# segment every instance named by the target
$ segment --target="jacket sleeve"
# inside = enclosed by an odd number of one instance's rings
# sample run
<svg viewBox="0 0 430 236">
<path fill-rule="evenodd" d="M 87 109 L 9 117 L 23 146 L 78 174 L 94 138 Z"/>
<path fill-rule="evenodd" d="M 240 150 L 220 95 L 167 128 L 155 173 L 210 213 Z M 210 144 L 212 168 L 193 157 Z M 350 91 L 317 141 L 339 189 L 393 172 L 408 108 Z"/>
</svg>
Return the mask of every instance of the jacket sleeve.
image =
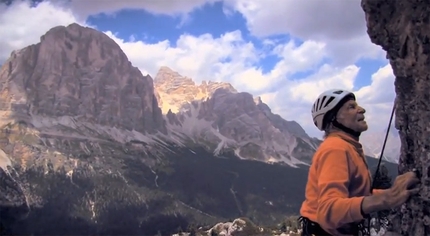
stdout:
<svg viewBox="0 0 430 236">
<path fill-rule="evenodd" d="M 358 221 L 364 218 L 361 213 L 361 204 L 364 197 L 349 197 L 348 187 L 350 174 L 347 153 L 345 150 L 331 148 L 322 151 L 317 161 L 318 196 L 317 222 L 325 229 L 337 229 L 345 224 Z"/>
</svg>

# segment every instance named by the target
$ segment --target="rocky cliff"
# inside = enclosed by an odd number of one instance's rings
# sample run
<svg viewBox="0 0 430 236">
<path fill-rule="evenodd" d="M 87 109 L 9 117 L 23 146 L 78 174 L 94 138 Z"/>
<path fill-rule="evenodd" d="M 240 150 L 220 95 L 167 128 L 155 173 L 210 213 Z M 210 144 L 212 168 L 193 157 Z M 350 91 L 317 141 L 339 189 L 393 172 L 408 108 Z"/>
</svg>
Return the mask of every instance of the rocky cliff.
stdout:
<svg viewBox="0 0 430 236">
<path fill-rule="evenodd" d="M 57 117 L 65 120 L 73 118 L 73 122 L 92 122 L 108 127 L 121 127 L 130 131 L 149 132 L 161 131 L 166 132 L 161 113 L 154 94 L 152 78 L 148 76 L 143 76 L 138 68 L 132 66 L 123 52 L 117 44 L 107 36 L 91 28 L 83 28 L 75 23 L 66 27 L 55 27 L 42 36 L 40 43 L 13 52 L 0 71 L 0 95 L 2 110 L 2 116 L 13 119 L 17 117 L 22 120 L 37 126 L 50 122 L 41 117 Z"/>
<path fill-rule="evenodd" d="M 278 115 L 272 113 L 270 108 L 258 97 L 254 99 L 251 94 L 244 92 L 238 92 L 231 84 L 220 82 L 204 82 L 200 85 L 196 85 L 191 78 L 185 77 L 167 67 L 161 67 L 154 80 L 155 89 L 160 96 L 160 102 L 166 114 L 169 130 L 181 137 L 189 138 L 192 142 L 204 145 L 216 155 L 230 151 L 242 159 L 253 159 L 268 162 L 283 162 L 293 166 L 310 163 L 312 154 L 321 141 L 309 137 L 303 129 L 297 122 L 285 120 Z"/>
<path fill-rule="evenodd" d="M 367 31 L 373 43 L 380 45 L 386 52 L 395 76 L 395 86 L 397 106 L 396 111 L 396 127 L 399 131 L 401 143 L 401 154 L 399 162 L 399 174 L 416 168 L 422 172 L 420 194 L 413 197 L 393 215 L 393 231 L 407 235 L 414 235 L 419 236 L 430 235 L 430 148 L 429 144 L 430 130 L 430 60 L 430 36 L 429 23 L 430 5 L 429 1 L 409 0 L 392 1 L 388 0 L 362 0 L 362 6 L 366 16 Z"/>
</svg>

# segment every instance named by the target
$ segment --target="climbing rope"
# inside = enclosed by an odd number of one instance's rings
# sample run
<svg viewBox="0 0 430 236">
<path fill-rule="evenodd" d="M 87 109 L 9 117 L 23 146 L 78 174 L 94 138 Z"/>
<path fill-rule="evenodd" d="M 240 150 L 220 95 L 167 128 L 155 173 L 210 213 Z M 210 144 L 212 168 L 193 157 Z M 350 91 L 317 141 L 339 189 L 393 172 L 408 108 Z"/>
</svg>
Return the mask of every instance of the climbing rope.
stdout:
<svg viewBox="0 0 430 236">
<path fill-rule="evenodd" d="M 384 151 L 388 137 L 389 132 L 391 127 L 392 120 L 394 116 L 394 114 L 396 107 L 397 103 L 395 99 L 393 106 L 389 122 L 387 130 L 384 141 L 379 159 L 377 167 L 375 171 L 374 177 L 372 183 L 370 191 L 371 195 L 373 192 L 373 190 L 375 186 L 375 181 L 378 176 L 381 163 L 384 152 Z M 421 172 L 417 169 L 415 168 L 411 171 L 415 172 L 415 173 L 418 178 L 421 178 Z"/>
<path fill-rule="evenodd" d="M 383 144 L 378 162 L 378 163 L 372 182 L 370 193 L 373 194 L 373 190 L 375 187 L 375 180 L 378 178 L 379 172 L 380 167 L 386 144 L 391 127 L 392 121 L 396 107 L 396 99 L 393 104 L 393 106 L 391 114 L 386 133 Z M 370 235 L 371 223 L 371 217 L 367 215 L 367 227 L 364 227 L 363 222 L 362 221 L 359 225 L 360 231 L 360 235 L 364 236 L 368 236 Z"/>
<path fill-rule="evenodd" d="M 393 106 L 389 122 L 382 148 L 378 163 L 374 176 L 371 187 L 370 192 L 372 195 L 376 180 L 378 176 L 381 163 L 385 148 L 389 133 L 389 132 L 391 128 L 392 121 L 396 107 L 396 105 L 397 103 L 395 99 Z"/>
</svg>

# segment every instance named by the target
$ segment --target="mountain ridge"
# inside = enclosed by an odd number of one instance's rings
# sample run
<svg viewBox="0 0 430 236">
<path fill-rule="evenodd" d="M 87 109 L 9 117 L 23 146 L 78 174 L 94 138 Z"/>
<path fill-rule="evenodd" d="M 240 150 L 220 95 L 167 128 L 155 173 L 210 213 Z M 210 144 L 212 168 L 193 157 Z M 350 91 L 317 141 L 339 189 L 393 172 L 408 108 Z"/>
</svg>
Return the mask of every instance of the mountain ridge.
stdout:
<svg viewBox="0 0 430 236">
<path fill-rule="evenodd" d="M 244 138 L 250 141 L 253 146 L 248 149 L 261 149 L 256 153 L 261 156 L 260 160 L 269 162 L 278 161 L 282 161 L 294 166 L 298 163 L 305 164 L 309 164 L 313 152 L 322 140 L 309 136 L 303 128 L 295 121 L 290 121 L 286 120 L 279 115 L 272 113 L 270 107 L 261 100 L 261 97 L 253 97 L 253 95 L 247 92 L 238 92 L 231 84 L 224 82 L 203 81 L 199 86 L 193 80 L 193 79 L 182 75 L 166 66 L 161 66 L 154 79 L 154 87 L 157 94 L 158 101 L 163 107 L 162 109 L 170 130 L 174 130 L 181 133 L 185 133 L 189 136 L 194 136 L 187 130 L 181 130 L 181 123 L 186 122 L 187 117 L 193 120 L 191 125 L 197 133 L 196 125 L 202 126 L 200 120 L 204 120 L 205 124 L 201 127 L 204 131 L 214 129 L 218 140 L 207 138 L 210 142 L 220 144 L 215 147 L 207 147 L 216 154 L 226 145 L 234 146 L 236 151 L 236 155 L 240 156 L 240 147 L 247 144 L 238 144 L 236 139 L 229 134 L 232 128 L 220 132 L 217 120 L 224 120 L 231 121 L 235 118 L 224 115 L 222 111 L 212 111 L 209 104 L 214 100 L 218 100 L 223 99 L 227 96 L 236 98 L 230 98 L 226 104 L 221 110 L 233 106 L 235 100 L 243 100 L 242 105 L 249 104 L 245 106 L 251 107 L 251 98 L 254 102 L 257 110 L 267 117 L 271 127 L 287 136 L 287 141 L 272 140 L 267 141 L 276 144 L 276 141 L 281 142 L 283 147 L 292 144 L 291 149 L 297 149 L 298 153 L 303 152 L 310 151 L 303 155 L 298 155 L 300 160 L 305 160 L 305 163 L 296 160 L 291 150 L 286 152 L 280 147 L 264 151 L 265 145 L 260 143 L 268 140 L 253 140 L 249 138 Z M 379 158 L 381 148 L 383 139 L 379 140 L 381 135 L 369 134 L 365 133 L 362 138 L 362 142 L 366 155 L 376 158 Z M 384 159 L 391 162 L 396 163 L 397 160 L 396 155 L 399 149 L 395 137 L 391 132 L 385 152 Z M 254 117 L 248 118 L 261 126 L 259 131 L 266 129 L 268 125 L 264 125 L 264 122 Z M 297 148 L 294 143 L 301 143 L 301 148 Z M 248 115 L 245 111 L 238 115 Z M 241 147 L 246 150 L 249 147 Z M 208 114 L 211 112 L 215 114 Z M 278 155 L 278 157 L 272 157 Z"/>
</svg>

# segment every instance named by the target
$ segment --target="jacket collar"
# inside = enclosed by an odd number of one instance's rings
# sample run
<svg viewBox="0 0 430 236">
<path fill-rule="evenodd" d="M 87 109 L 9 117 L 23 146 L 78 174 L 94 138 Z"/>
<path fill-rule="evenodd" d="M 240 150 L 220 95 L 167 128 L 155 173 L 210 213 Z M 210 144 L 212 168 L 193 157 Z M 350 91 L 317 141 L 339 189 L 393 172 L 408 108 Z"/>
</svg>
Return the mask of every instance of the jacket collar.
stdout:
<svg viewBox="0 0 430 236">
<path fill-rule="evenodd" d="M 355 147 L 358 152 L 364 156 L 362 144 L 360 143 L 358 138 L 351 135 L 345 132 L 338 130 L 332 132 L 328 135 L 328 139 L 330 137 L 338 137 L 349 143 Z"/>
</svg>

